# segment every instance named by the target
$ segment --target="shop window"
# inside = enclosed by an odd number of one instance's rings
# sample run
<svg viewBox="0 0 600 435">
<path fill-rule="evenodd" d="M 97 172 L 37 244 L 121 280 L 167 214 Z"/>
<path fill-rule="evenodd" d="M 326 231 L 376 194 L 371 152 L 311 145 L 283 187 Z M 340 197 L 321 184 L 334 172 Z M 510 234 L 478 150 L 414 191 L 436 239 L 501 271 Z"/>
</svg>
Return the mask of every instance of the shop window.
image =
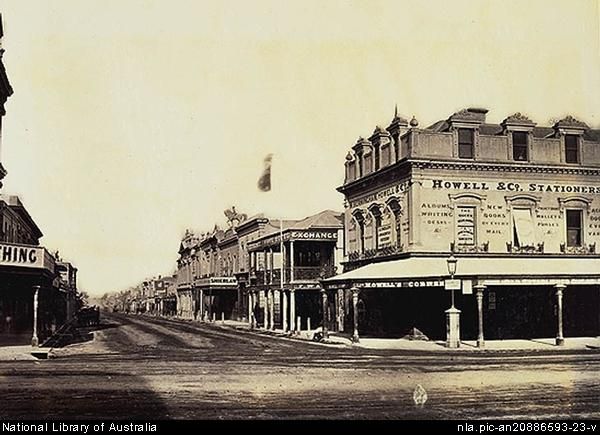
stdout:
<svg viewBox="0 0 600 435">
<path fill-rule="evenodd" d="M 579 156 L 578 135 L 566 135 L 564 139 L 565 141 L 565 159 L 566 163 L 579 163 Z"/>
<path fill-rule="evenodd" d="M 458 245 L 465 246 L 472 246 L 476 244 L 476 208 L 472 206 L 458 206 L 456 209 L 456 240 Z"/>
<path fill-rule="evenodd" d="M 513 146 L 513 160 L 518 161 L 528 161 L 528 132 L 512 132 Z"/>
<path fill-rule="evenodd" d="M 513 246 L 518 247 L 533 246 L 535 242 L 535 229 L 532 216 L 531 209 L 520 209 L 516 208 L 512 210 L 513 236 Z"/>
<path fill-rule="evenodd" d="M 582 247 L 582 210 L 566 210 L 567 241 L 567 247 Z"/>
<path fill-rule="evenodd" d="M 459 158 L 466 159 L 472 159 L 474 156 L 474 130 L 470 129 L 458 129 L 458 154 Z"/>
</svg>

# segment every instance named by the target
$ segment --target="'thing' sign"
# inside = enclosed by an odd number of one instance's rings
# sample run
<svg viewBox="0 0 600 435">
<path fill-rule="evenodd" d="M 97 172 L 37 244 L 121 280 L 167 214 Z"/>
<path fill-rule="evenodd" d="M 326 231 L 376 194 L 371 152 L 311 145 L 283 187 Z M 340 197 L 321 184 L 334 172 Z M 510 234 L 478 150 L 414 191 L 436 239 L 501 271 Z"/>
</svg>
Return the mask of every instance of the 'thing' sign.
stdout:
<svg viewBox="0 0 600 435">
<path fill-rule="evenodd" d="M 31 267 L 44 268 L 44 249 L 40 247 L 33 247 L 14 245 L 6 245 L 0 244 L 0 265 L 5 265 L 21 267 Z"/>
</svg>

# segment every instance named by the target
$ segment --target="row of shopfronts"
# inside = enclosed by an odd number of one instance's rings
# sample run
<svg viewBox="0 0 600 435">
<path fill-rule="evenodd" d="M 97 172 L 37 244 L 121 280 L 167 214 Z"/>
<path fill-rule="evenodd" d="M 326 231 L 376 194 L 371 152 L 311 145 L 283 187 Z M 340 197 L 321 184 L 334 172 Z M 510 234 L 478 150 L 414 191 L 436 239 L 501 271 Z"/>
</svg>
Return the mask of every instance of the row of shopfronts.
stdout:
<svg viewBox="0 0 600 435">
<path fill-rule="evenodd" d="M 551 126 L 541 127 L 519 112 L 496 124 L 486 122 L 487 109 L 464 109 L 428 127 L 419 129 L 417 120 L 408 121 L 396 115 L 388 128 L 377 127 L 369 139 L 359 138 L 345 160 L 345 182 L 337 190 L 345 196 L 345 212 L 326 211 L 298 221 L 275 220 L 262 216 L 247 217 L 228 209 L 229 228 L 197 234 L 188 231 L 181 241 L 177 272 L 172 278 L 171 292 L 177 317 L 206 321 L 231 319 L 249 323 L 253 327 L 291 331 L 321 328 L 326 332 L 344 333 L 356 340 L 365 337 L 403 337 L 408 335 L 435 340 L 473 340 L 483 347 L 485 340 L 555 338 L 558 346 L 568 337 L 600 335 L 600 245 L 600 132 L 569 115 Z"/>
</svg>

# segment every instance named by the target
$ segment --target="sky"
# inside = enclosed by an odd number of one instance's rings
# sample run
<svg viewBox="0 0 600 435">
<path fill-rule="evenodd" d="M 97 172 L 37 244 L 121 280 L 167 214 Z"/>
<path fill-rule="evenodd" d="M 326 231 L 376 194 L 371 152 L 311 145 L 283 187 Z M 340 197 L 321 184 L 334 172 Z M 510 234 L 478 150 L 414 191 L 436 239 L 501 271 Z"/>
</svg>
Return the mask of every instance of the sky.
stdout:
<svg viewBox="0 0 600 435">
<path fill-rule="evenodd" d="M 489 108 L 488 120 L 495 123 L 518 111 L 542 125 L 570 114 L 600 129 L 600 0 L 409 0 L 235 0 L 207 1 L 185 0 L 2 0 L 0 7 L 4 23 L 4 62 L 15 93 L 6 104 L 0 158 L 8 171 L 2 192 L 19 195 L 44 234 L 42 244 L 79 267 L 79 288 L 94 296 L 127 288 L 146 278 L 173 273 L 180 240 L 186 228 L 206 232 L 217 223 L 226 226 L 223 210 L 232 206 L 249 215 L 262 212 L 274 217 L 302 218 L 326 209 L 343 210 L 343 197 L 334 189 L 343 183 L 345 154 L 361 135 L 368 137 L 377 125 L 388 126 L 396 106 L 403 117 L 415 116 L 422 128 L 469 106 Z M 273 153 L 273 191 L 261 193 L 256 186 L 266 154 Z"/>
</svg>

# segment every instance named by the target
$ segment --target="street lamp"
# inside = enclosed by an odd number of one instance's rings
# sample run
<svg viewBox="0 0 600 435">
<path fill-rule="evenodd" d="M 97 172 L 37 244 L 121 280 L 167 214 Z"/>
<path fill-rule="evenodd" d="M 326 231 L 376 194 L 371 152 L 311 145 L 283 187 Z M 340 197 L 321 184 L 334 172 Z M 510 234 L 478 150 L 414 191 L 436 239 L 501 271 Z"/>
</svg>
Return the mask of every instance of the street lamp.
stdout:
<svg viewBox="0 0 600 435">
<path fill-rule="evenodd" d="M 457 263 L 458 261 L 456 257 L 452 254 L 451 254 L 449 258 L 445 261 L 447 261 L 447 267 L 449 275 L 451 280 L 454 280 L 454 276 L 456 272 L 457 268 Z M 451 291 L 451 302 L 452 308 L 455 308 L 454 289 L 454 287 Z"/>
<path fill-rule="evenodd" d="M 462 312 L 455 307 L 454 293 L 456 289 L 461 289 L 461 284 L 460 280 L 455 280 L 454 277 L 456 273 L 458 260 L 452 253 L 448 259 L 447 257 L 447 266 L 450 279 L 446 281 L 445 286 L 446 290 L 451 290 L 451 307 L 445 311 L 447 324 L 447 335 L 446 346 L 450 348 L 458 348 L 460 345 L 460 313 Z"/>
</svg>

